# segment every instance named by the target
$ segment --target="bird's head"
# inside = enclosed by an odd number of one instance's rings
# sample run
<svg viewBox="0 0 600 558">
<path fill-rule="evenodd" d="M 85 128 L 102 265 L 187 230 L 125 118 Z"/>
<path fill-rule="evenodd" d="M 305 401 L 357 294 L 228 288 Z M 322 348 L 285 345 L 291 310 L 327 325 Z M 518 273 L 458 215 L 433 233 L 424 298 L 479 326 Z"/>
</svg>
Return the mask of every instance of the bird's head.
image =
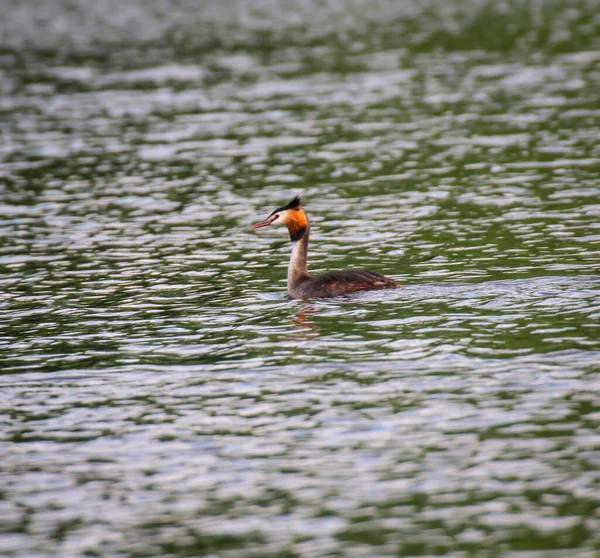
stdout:
<svg viewBox="0 0 600 558">
<path fill-rule="evenodd" d="M 297 241 L 305 234 L 308 228 L 308 219 L 304 211 L 301 206 L 301 200 L 297 195 L 291 202 L 275 210 L 264 220 L 252 226 L 251 229 L 257 229 L 271 225 L 275 225 L 286 226 L 290 235 L 291 241 Z"/>
</svg>

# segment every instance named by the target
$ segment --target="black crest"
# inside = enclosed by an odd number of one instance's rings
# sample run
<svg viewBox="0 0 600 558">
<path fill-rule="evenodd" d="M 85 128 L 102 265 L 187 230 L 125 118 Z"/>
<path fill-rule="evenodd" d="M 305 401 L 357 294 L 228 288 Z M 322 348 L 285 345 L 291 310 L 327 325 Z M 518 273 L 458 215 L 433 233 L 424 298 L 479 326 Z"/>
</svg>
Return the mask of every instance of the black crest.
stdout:
<svg viewBox="0 0 600 558">
<path fill-rule="evenodd" d="M 283 206 L 278 208 L 271 213 L 271 215 L 272 215 L 281 211 L 292 209 L 298 209 L 301 205 L 301 200 L 299 196 L 295 196 L 289 203 Z"/>
</svg>

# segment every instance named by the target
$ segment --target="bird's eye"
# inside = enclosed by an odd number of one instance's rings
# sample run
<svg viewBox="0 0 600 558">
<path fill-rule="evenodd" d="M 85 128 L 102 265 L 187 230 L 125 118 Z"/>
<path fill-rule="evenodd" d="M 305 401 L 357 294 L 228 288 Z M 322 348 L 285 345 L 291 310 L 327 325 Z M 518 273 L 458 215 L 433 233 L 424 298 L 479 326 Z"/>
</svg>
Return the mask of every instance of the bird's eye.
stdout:
<svg viewBox="0 0 600 558">
<path fill-rule="evenodd" d="M 275 214 L 277 215 L 274 215 L 273 220 L 275 220 L 275 219 L 279 218 L 279 214 Z"/>
</svg>

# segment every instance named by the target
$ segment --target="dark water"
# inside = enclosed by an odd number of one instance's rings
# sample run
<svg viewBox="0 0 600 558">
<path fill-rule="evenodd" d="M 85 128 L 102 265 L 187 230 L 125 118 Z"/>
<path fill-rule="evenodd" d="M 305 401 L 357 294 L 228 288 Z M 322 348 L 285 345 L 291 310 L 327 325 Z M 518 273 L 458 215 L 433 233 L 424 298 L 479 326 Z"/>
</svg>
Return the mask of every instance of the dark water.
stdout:
<svg viewBox="0 0 600 558">
<path fill-rule="evenodd" d="M 600 4 L 593 2 L 250 2 L 4 2 L 0 47 L 0 335 L 2 403 L 0 554 L 19 557 L 82 556 L 340 557 L 429 556 L 595 557 L 600 548 Z M 289 246 L 283 231 L 248 228 L 299 192 L 312 222 L 310 264 L 312 271 L 363 266 L 391 275 L 404 289 L 308 303 L 285 300 L 285 279 Z"/>
</svg>

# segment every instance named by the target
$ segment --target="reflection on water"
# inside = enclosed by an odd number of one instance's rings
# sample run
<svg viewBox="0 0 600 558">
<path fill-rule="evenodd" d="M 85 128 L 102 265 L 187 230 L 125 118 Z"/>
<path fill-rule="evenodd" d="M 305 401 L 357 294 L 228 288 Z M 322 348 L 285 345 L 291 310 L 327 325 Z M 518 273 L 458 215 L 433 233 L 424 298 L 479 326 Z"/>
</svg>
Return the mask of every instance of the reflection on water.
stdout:
<svg viewBox="0 0 600 558">
<path fill-rule="evenodd" d="M 168 3 L 14 5 L 2 22 L 0 184 L 0 336 L 3 431 L 0 553 L 10 556 L 497 556 L 594 556 L 599 545 L 598 488 L 600 321 L 600 51 L 597 9 L 590 4 L 520 2 L 505 8 L 473 0 L 449 3 L 323 2 L 197 3 Z M 256 236 L 247 227 L 296 193 L 302 193 L 311 222 L 310 270 L 357 268 L 375 269 L 399 281 L 404 288 L 308 302 L 287 300 L 284 292 L 289 249 L 285 233 Z"/>
<path fill-rule="evenodd" d="M 319 330 L 311 316 L 319 311 L 315 306 L 307 306 L 299 310 L 293 322 L 298 328 L 298 334 L 302 333 L 306 339 L 310 339 L 311 337 L 318 336 Z M 299 334 L 298 338 L 301 338 Z"/>
</svg>

